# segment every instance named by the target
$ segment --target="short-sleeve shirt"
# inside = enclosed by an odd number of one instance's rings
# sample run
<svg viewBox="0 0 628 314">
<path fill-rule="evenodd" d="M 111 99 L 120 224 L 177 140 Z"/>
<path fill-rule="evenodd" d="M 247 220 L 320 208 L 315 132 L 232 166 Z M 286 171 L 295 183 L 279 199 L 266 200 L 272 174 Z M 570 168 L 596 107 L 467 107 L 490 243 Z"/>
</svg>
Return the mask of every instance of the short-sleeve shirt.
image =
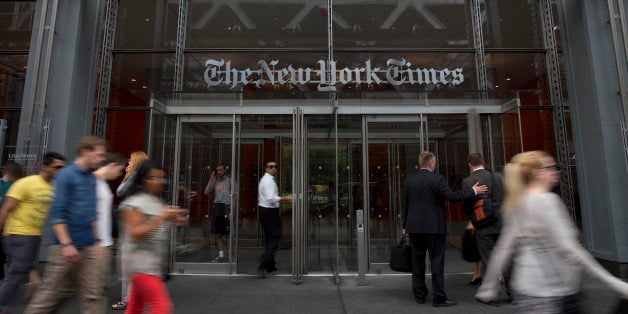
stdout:
<svg viewBox="0 0 628 314">
<path fill-rule="evenodd" d="M 135 273 L 139 273 L 158 276 L 162 273 L 168 248 L 168 238 L 170 225 L 166 222 L 162 222 L 158 228 L 154 230 L 146 237 L 140 241 L 134 242 L 131 238 L 127 229 L 125 242 L 122 248 L 122 257 L 123 273 L 128 279 Z M 129 197 L 119 205 L 120 209 L 125 211 L 134 209 L 140 211 L 145 217 L 145 221 L 149 221 L 153 219 L 162 212 L 164 205 L 162 201 L 157 197 L 146 193 L 140 193 Z"/>
<path fill-rule="evenodd" d="M 100 240 L 99 245 L 103 247 L 111 246 L 113 242 L 111 231 L 111 215 L 113 195 L 109 186 L 106 182 L 97 178 L 96 182 L 97 186 L 96 194 L 97 200 L 97 205 L 96 209 L 97 213 L 97 223 Z"/>
<path fill-rule="evenodd" d="M 33 236 L 41 236 L 42 232 L 42 228 L 51 207 L 54 197 L 54 188 L 52 183 L 46 181 L 39 175 L 32 175 L 18 180 L 12 185 L 7 193 L 7 197 L 11 197 L 19 202 L 17 206 L 10 213 L 5 223 L 3 234 L 7 235 L 11 234 Z"/>
<path fill-rule="evenodd" d="M 215 196 L 214 203 L 220 203 L 230 205 L 231 203 L 231 179 L 225 176 L 224 178 L 219 178 L 211 185 L 211 189 L 215 191 Z"/>
</svg>

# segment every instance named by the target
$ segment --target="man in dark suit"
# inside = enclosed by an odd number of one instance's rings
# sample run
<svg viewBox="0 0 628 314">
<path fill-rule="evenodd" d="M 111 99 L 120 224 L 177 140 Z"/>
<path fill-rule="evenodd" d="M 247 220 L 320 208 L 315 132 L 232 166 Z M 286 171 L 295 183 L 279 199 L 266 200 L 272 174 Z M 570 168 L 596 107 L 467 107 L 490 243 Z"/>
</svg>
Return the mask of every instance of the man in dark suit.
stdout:
<svg viewBox="0 0 628 314">
<path fill-rule="evenodd" d="M 455 202 L 460 202 L 466 199 L 477 198 L 477 194 L 486 193 L 487 187 L 476 184 L 470 189 L 459 192 L 452 191 L 443 176 L 434 173 L 436 166 L 436 158 L 432 152 L 423 152 L 419 157 L 419 164 L 421 168 L 417 173 L 407 178 L 404 183 L 404 218 L 403 223 L 404 235 L 409 234 L 412 256 L 412 287 L 414 296 L 417 302 L 423 304 L 428 291 L 425 282 L 425 258 L 426 250 L 429 252 L 432 272 L 433 306 L 437 307 L 457 305 L 455 301 L 448 300 L 444 290 L 444 258 L 447 229 L 445 213 L 445 199 Z"/>
<path fill-rule="evenodd" d="M 496 204 L 501 206 L 504 196 L 503 181 L 503 177 L 500 173 L 495 173 L 494 180 L 491 180 L 491 173 L 484 168 L 484 161 L 483 156 L 479 153 L 471 153 L 467 158 L 468 165 L 471 173 L 467 178 L 463 179 L 463 187 L 470 188 L 477 182 L 486 185 L 489 191 L 481 197 L 491 199 L 493 199 Z M 478 249 L 482 262 L 482 266 L 481 277 L 485 272 L 491 252 L 497 240 L 502 226 L 501 218 L 494 223 L 481 229 L 476 228 L 476 240 Z M 473 211 L 473 201 L 464 201 L 462 207 L 463 211 L 469 216 Z M 482 280 L 477 280 L 478 284 Z"/>
</svg>

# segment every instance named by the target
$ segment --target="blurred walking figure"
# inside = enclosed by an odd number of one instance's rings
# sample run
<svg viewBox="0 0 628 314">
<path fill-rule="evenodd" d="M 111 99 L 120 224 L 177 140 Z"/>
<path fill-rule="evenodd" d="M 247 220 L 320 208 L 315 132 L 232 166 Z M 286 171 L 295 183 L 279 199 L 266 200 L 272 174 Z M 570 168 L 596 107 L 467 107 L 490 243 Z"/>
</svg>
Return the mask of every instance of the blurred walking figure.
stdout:
<svg viewBox="0 0 628 314">
<path fill-rule="evenodd" d="M 89 136 L 78 140 L 78 156 L 66 167 L 59 171 L 55 178 L 55 196 L 48 218 L 54 232 L 53 244 L 49 248 L 49 256 L 42 283 L 26 309 L 25 313 L 49 313 L 54 311 L 60 303 L 67 295 L 67 290 L 73 283 L 77 282 L 81 305 L 80 312 L 94 314 L 102 311 L 101 303 L 100 276 L 98 269 L 98 262 L 103 249 L 98 245 L 97 230 L 96 193 L 96 176 L 89 170 L 100 165 L 106 152 L 105 141 L 95 136 Z"/>
<path fill-rule="evenodd" d="M 130 155 L 123 180 L 118 187 L 116 193 L 120 200 L 124 200 L 128 196 L 133 181 L 141 164 L 148 159 L 147 154 L 142 151 L 133 151 Z M 120 279 L 122 287 L 121 292 L 121 300 L 111 305 L 111 308 L 115 310 L 125 310 L 127 304 L 129 291 L 130 289 L 127 278 L 124 278 L 121 274 L 121 261 L 120 263 L 121 254 L 118 254 L 118 267 L 121 277 Z M 112 216 L 117 220 L 112 222 L 118 227 L 113 229 L 119 234 L 123 234 L 123 231 L 119 230 L 118 212 L 117 212 Z M 123 244 L 124 238 L 122 235 L 119 239 L 120 239 L 119 247 Z"/>
<path fill-rule="evenodd" d="M 542 151 L 531 151 L 516 155 L 505 168 L 506 194 L 502 208 L 505 215 L 505 225 L 491 256 L 486 274 L 476 296 L 480 301 L 488 303 L 497 301 L 500 289 L 498 277 L 513 257 L 514 267 L 510 286 L 515 293 L 513 301 L 519 313 L 574 313 L 580 310 L 578 295 L 582 273 L 585 271 L 601 280 L 624 298 L 628 298 L 628 284 L 616 278 L 598 264 L 591 254 L 586 251 L 577 240 L 577 236 L 562 200 L 550 190 L 559 182 L 559 168 L 552 156 Z"/>
<path fill-rule="evenodd" d="M 107 154 L 104 160 L 98 169 L 93 172 L 96 177 L 97 217 L 98 232 L 97 236 L 100 240 L 98 244 L 103 248 L 99 267 L 101 276 L 100 284 L 101 282 L 102 313 L 106 313 L 108 299 L 107 292 L 107 288 L 111 271 L 111 248 L 113 244 L 112 231 L 112 209 L 113 195 L 110 187 L 107 182 L 118 179 L 121 175 L 126 163 L 124 159 L 118 154 Z"/>
<path fill-rule="evenodd" d="M 18 180 L 11 186 L 6 194 L 6 198 L 0 211 L 0 230 L 4 226 L 2 249 L 8 255 L 8 271 L 7 276 L 0 287 L 0 312 L 6 311 L 14 297 L 20 285 L 26 281 L 38 258 L 43 225 L 54 198 L 53 178 L 59 169 L 64 166 L 64 157 L 54 152 L 49 152 L 44 155 L 42 170 L 39 174 L 26 177 Z"/>
<path fill-rule="evenodd" d="M 165 184 L 164 172 L 156 163 L 147 160 L 140 167 L 129 191 L 130 196 L 121 203 L 122 217 L 125 233 L 125 240 L 122 247 L 122 269 L 125 278 L 130 280 L 131 288 L 125 313 L 142 313 L 146 305 L 150 308 L 149 313 L 173 313 L 173 305 L 161 276 L 168 251 L 168 244 L 171 225 L 180 226 L 186 222 L 185 211 L 173 206 L 166 206 L 160 196 Z"/>
<path fill-rule="evenodd" d="M 17 162 L 7 161 L 2 169 L 2 177 L 0 180 L 0 207 L 3 203 L 9 189 L 12 184 L 19 179 L 23 177 L 23 172 L 21 167 Z M 6 261 L 6 256 L 3 249 L 0 249 L 0 282 L 2 282 L 5 276 L 5 272 L 4 265 Z M 0 234 L 2 230 L 0 225 Z M 1 236 L 0 238 L 0 244 L 1 242 Z"/>
</svg>

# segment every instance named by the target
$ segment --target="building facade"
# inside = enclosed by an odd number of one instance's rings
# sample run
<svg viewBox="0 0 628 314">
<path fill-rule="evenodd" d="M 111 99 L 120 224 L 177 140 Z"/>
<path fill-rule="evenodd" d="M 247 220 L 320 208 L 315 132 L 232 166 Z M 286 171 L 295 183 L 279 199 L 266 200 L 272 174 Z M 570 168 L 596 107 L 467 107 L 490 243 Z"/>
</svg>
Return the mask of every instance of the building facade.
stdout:
<svg viewBox="0 0 628 314">
<path fill-rule="evenodd" d="M 610 15 L 607 4 L 548 0 L 519 1 L 475 0 L 439 1 L 237 1 L 143 0 L 61 1 L 12 1 L 0 3 L 3 35 L 0 40 L 2 141 L 2 161 L 17 160 L 33 172 L 45 150 L 56 150 L 72 156 L 74 140 L 89 133 L 105 137 L 113 150 L 125 154 L 142 149 L 166 168 L 170 184 L 164 196 L 171 202 L 190 209 L 190 224 L 172 235 L 172 271 L 187 273 L 253 273 L 263 240 L 256 209 L 257 186 L 265 161 L 276 160 L 279 166 L 277 181 L 281 194 L 295 194 L 295 202 L 282 205 L 283 238 L 278 255 L 297 283 L 307 274 L 378 273 L 387 271 L 388 248 L 401 237 L 401 188 L 404 177 L 417 169 L 417 154 L 426 149 L 438 155 L 438 170 L 455 190 L 468 172 L 465 159 L 469 152 L 482 151 L 492 169 L 499 171 L 512 156 L 524 150 L 543 149 L 553 154 L 562 166 L 560 190 L 576 225 L 583 228 L 587 248 L 621 272 L 628 260 L 625 227 L 628 219 L 620 191 L 612 189 L 627 178 L 623 91 L 620 96 L 589 91 L 592 79 L 610 89 L 623 83 L 623 71 L 612 70 L 623 47 L 609 48 L 621 42 L 623 3 L 615 9 L 619 26 L 594 29 L 577 14 Z M 202 194 L 214 167 L 223 162 L 234 181 L 231 193 L 233 209 L 228 263 L 210 263 L 217 251 L 209 223 L 214 197 Z M 455 246 L 466 220 L 457 204 L 448 204 L 449 242 Z M 589 31 L 591 53 L 582 53 L 569 38 Z M 602 157 L 605 166 L 590 183 L 588 171 Z M 600 59 L 608 71 L 596 72 Z M 613 117 L 617 123 L 603 122 L 602 116 Z M 590 144 L 597 144 L 597 150 L 589 151 Z"/>
</svg>

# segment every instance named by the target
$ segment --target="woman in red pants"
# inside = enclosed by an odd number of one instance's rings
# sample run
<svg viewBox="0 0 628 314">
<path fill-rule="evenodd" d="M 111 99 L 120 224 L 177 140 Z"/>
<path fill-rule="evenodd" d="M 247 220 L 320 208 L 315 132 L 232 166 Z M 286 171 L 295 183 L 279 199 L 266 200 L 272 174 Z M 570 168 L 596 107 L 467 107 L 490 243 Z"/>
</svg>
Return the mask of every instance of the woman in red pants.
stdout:
<svg viewBox="0 0 628 314">
<path fill-rule="evenodd" d="M 171 206 L 166 206 L 159 197 L 165 185 L 164 172 L 157 164 L 151 161 L 145 161 L 140 167 L 131 189 L 130 196 L 120 204 L 125 231 L 126 240 L 122 247 L 122 264 L 125 277 L 130 279 L 131 287 L 129 299 L 125 313 L 142 313 L 145 306 L 150 307 L 150 313 L 173 313 L 173 305 L 161 276 L 167 252 L 169 231 L 171 225 L 180 226 L 187 220 L 184 210 Z"/>
</svg>

